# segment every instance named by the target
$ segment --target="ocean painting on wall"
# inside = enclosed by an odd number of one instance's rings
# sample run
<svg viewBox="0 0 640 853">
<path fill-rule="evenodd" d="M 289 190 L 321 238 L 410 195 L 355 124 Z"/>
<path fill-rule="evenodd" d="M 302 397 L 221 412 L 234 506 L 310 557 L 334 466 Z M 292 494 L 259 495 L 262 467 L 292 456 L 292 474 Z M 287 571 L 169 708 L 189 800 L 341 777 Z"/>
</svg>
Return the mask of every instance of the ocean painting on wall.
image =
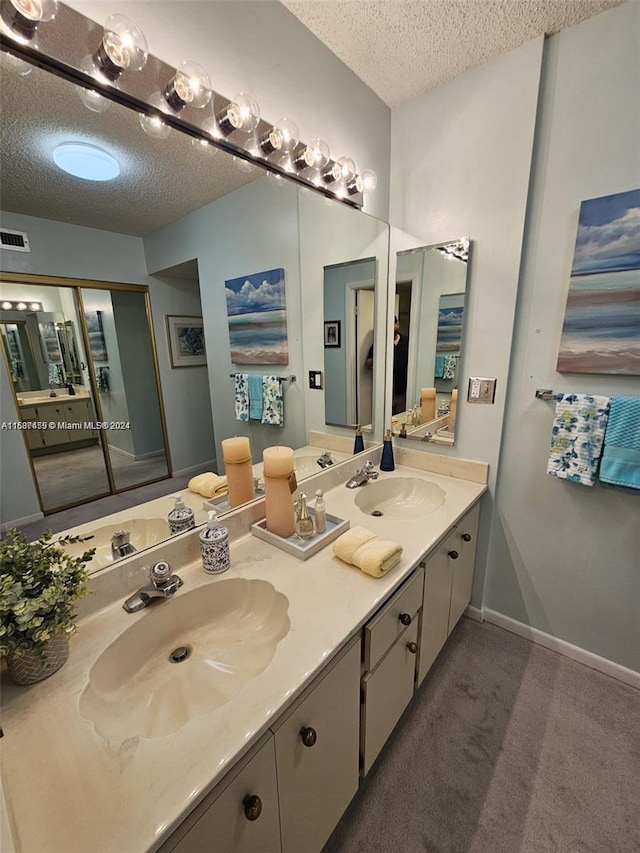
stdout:
<svg viewBox="0 0 640 853">
<path fill-rule="evenodd" d="M 232 279 L 225 282 L 231 353 L 231 361 L 236 364 L 289 364 L 287 335 L 284 269 L 280 268 Z"/>
<path fill-rule="evenodd" d="M 462 328 L 464 313 L 464 307 L 465 293 L 440 295 L 439 303 L 436 348 L 436 352 L 459 352 L 461 346 Z"/>
<path fill-rule="evenodd" d="M 640 375 L 640 189 L 582 202 L 569 289 L 557 364 L 558 372 Z"/>
</svg>

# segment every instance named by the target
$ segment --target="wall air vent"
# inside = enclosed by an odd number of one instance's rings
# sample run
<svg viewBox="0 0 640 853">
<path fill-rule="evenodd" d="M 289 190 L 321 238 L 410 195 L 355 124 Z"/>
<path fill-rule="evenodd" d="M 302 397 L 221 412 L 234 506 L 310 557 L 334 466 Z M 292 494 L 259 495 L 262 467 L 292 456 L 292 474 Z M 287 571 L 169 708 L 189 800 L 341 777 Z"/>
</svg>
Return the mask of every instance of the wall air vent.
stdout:
<svg viewBox="0 0 640 853">
<path fill-rule="evenodd" d="M 2 228 L 0 231 L 0 247 L 7 250 L 23 252 L 30 252 L 29 240 L 26 232 L 16 231 Z"/>
</svg>

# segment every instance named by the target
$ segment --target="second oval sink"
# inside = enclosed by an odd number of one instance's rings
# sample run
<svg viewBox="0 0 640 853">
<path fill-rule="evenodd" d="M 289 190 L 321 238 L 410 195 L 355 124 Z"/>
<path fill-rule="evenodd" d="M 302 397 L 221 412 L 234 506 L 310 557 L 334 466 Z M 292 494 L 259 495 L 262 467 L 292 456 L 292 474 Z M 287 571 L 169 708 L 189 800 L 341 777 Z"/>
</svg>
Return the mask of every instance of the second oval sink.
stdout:
<svg viewBox="0 0 640 853">
<path fill-rule="evenodd" d="M 356 506 L 363 512 L 370 515 L 374 514 L 378 515 L 417 518 L 435 511 L 445 503 L 446 492 L 435 483 L 412 477 L 391 477 L 391 478 L 372 481 L 361 487 L 355 499 Z"/>
<path fill-rule="evenodd" d="M 87 684 L 80 698 L 80 710 L 83 717 L 93 723 L 96 731 L 106 739 L 121 741 L 133 737 L 154 738 L 174 733 L 194 717 L 208 713 L 231 701 L 249 681 L 264 671 L 274 656 L 278 643 L 289 632 L 288 599 L 265 580 L 233 578 L 205 585 L 187 592 L 180 590 L 171 600 L 151 603 L 136 621 L 107 647 L 92 667 Z"/>
</svg>

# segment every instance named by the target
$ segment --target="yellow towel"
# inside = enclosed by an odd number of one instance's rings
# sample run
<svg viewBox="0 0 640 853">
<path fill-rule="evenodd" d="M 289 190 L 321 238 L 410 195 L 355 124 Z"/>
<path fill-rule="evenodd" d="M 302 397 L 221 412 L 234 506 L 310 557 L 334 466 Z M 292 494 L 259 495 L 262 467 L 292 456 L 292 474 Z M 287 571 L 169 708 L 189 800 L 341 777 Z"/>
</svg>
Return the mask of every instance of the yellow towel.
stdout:
<svg viewBox="0 0 640 853">
<path fill-rule="evenodd" d="M 356 566 L 366 573 L 374 577 L 381 577 L 398 564 L 402 554 L 402 547 L 397 543 L 380 539 L 377 535 L 362 527 L 353 527 L 336 539 L 333 546 L 333 551 L 335 555 L 344 561 Z"/>
<path fill-rule="evenodd" d="M 228 493 L 227 479 L 212 472 L 207 472 L 191 479 L 188 484 L 188 489 L 193 492 L 201 495 L 206 498 L 212 498 Z"/>
</svg>

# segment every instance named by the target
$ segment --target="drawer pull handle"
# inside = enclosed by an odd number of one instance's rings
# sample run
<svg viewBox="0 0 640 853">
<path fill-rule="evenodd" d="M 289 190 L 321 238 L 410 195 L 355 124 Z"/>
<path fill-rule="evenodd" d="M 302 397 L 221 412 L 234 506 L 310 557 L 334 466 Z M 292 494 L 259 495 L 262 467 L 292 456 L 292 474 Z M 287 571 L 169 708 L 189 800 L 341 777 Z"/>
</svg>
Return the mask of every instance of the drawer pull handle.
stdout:
<svg viewBox="0 0 640 853">
<path fill-rule="evenodd" d="M 450 550 L 449 552 L 448 550 L 448 556 L 453 560 L 457 560 L 459 555 L 458 552 L 454 550 Z"/>
<path fill-rule="evenodd" d="M 310 747 L 314 746 L 317 740 L 317 734 L 315 730 L 311 727 L 303 727 L 300 732 L 301 740 L 305 747 Z"/>
<path fill-rule="evenodd" d="M 406 613 L 401 613 L 399 616 L 399 620 L 403 625 L 407 626 L 411 624 L 412 620 L 412 618 L 410 614 Z"/>
<path fill-rule="evenodd" d="M 407 648 L 411 654 L 416 654 L 418 649 L 417 643 L 413 642 L 409 642 L 406 644 Z"/>
<path fill-rule="evenodd" d="M 467 533 L 463 533 L 461 536 L 461 539 L 465 542 L 470 542 L 472 537 L 471 538 L 471 534 Z"/>
<path fill-rule="evenodd" d="M 247 820 L 254 821 L 258 819 L 262 810 L 262 802 L 259 796 L 255 795 L 248 795 L 243 802 L 245 816 Z"/>
</svg>

